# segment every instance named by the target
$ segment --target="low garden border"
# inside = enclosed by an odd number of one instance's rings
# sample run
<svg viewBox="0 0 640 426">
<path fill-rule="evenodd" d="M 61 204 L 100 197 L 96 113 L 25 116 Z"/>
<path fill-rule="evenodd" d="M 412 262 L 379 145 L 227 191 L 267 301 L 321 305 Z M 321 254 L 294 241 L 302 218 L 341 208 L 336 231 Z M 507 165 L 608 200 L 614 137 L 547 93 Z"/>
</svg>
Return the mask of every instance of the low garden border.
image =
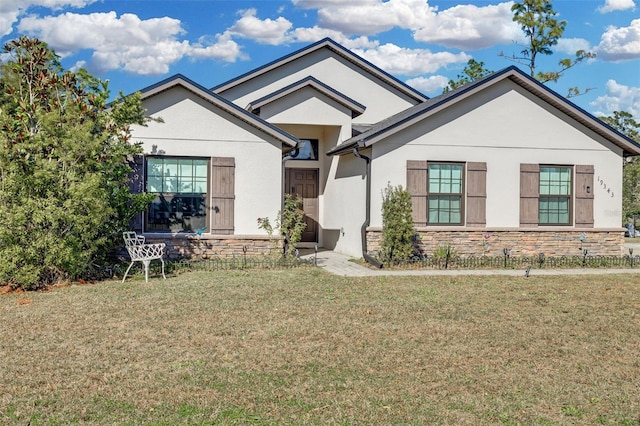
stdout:
<svg viewBox="0 0 640 426">
<path fill-rule="evenodd" d="M 527 268 L 538 269 L 598 268 L 633 268 L 640 267 L 640 256 L 625 255 L 621 256 L 595 256 L 586 254 L 579 256 L 566 256 L 548 257 L 541 253 L 537 256 L 512 256 L 508 255 L 491 257 L 483 256 L 476 257 L 472 256 L 467 257 L 453 256 L 430 256 L 414 257 L 406 261 L 397 262 L 391 265 L 387 264 L 383 266 L 397 269 L 408 268 L 413 269 L 417 268 L 422 269 L 523 269 Z"/>
</svg>

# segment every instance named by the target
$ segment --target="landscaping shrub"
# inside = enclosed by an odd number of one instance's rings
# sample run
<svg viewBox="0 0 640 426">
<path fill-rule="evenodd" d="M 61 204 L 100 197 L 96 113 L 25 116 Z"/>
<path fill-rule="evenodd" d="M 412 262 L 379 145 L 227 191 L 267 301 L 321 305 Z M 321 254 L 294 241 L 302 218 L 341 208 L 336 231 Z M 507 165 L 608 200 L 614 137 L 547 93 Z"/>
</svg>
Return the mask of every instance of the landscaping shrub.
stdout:
<svg viewBox="0 0 640 426">
<path fill-rule="evenodd" d="M 393 263 L 411 258 L 414 253 L 414 239 L 415 231 L 413 226 L 411 196 L 408 191 L 404 190 L 401 186 L 395 186 L 387 185 L 383 193 L 382 214 L 383 227 L 382 232 L 381 257 L 383 261 Z"/>
<path fill-rule="evenodd" d="M 103 260 L 111 247 L 121 244 L 121 233 L 127 226 L 131 217 L 146 208 L 147 195 L 131 195 L 128 187 L 129 173 L 128 159 L 142 150 L 139 146 L 129 143 L 131 123 L 143 124 L 145 120 L 139 96 L 123 97 L 109 106 L 107 84 L 83 71 L 73 72 L 63 70 L 54 52 L 37 39 L 22 37 L 6 44 L 4 48 L 8 61 L 1 67 L 0 84 L 0 252 L 0 283 L 28 289 L 38 288 L 54 282 L 81 277 Z"/>
</svg>

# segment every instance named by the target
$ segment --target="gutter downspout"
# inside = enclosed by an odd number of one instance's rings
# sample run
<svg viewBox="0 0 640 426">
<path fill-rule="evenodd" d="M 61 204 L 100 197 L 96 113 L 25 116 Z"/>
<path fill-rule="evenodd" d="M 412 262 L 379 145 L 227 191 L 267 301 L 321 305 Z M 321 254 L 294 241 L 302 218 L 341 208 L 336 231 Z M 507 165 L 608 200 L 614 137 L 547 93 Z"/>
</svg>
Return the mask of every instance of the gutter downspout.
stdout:
<svg viewBox="0 0 640 426">
<path fill-rule="evenodd" d="M 371 161 L 369 157 L 363 155 L 358 151 L 358 147 L 353 147 L 353 153 L 355 157 L 364 160 L 366 163 L 366 170 L 365 174 L 366 184 L 366 201 L 365 205 L 366 213 L 365 221 L 361 227 L 362 254 L 365 261 L 379 268 L 383 268 L 383 264 L 367 253 L 367 245 L 366 230 L 370 223 L 370 211 L 371 189 L 370 173 L 371 169 Z"/>
</svg>

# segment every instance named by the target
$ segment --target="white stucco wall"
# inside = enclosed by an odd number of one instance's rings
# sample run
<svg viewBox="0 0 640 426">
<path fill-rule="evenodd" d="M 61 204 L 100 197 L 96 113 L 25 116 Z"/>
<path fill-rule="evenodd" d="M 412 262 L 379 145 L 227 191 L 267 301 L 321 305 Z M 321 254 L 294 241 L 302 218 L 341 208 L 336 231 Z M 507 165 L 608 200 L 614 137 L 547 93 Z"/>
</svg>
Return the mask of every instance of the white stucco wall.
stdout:
<svg viewBox="0 0 640 426">
<path fill-rule="evenodd" d="M 366 213 L 365 209 L 366 201 L 366 181 L 365 176 L 366 164 L 364 160 L 358 159 L 351 155 L 339 157 L 332 157 L 324 198 L 325 208 L 324 226 L 330 229 L 339 230 L 339 237 L 333 250 L 356 257 L 362 257 L 361 228 L 365 220 Z"/>
<path fill-rule="evenodd" d="M 152 117 L 163 119 L 163 123 L 149 122 L 148 127 L 134 126 L 132 142 L 142 142 L 145 154 L 160 153 L 167 156 L 223 157 L 235 157 L 235 205 L 234 226 L 236 235 L 248 235 L 265 234 L 257 226 L 256 218 L 269 216 L 272 220 L 280 209 L 282 177 L 281 172 L 281 143 L 273 138 L 241 121 L 182 88 L 175 88 L 146 100 L 142 103 Z"/>
<path fill-rule="evenodd" d="M 559 113 L 507 79 L 472 97 L 373 146 L 372 185 L 372 226 L 382 226 L 380 191 L 388 184 L 406 186 L 406 160 L 487 162 L 487 192 L 486 227 L 519 228 L 520 163 L 534 163 L 568 165 L 593 165 L 595 169 L 594 181 L 594 227 L 599 228 L 621 227 L 622 163 L 621 150 L 576 122 Z"/>
<path fill-rule="evenodd" d="M 354 119 L 354 123 L 375 123 L 393 114 L 401 111 L 417 103 L 416 101 L 371 75 L 328 49 L 320 49 L 258 77 L 220 93 L 220 95 L 244 108 L 251 102 L 307 77 L 312 76 L 327 85 L 365 106 L 366 110 L 362 115 Z"/>
<path fill-rule="evenodd" d="M 311 88 L 307 87 L 263 106 L 260 110 L 260 117 L 268 122 L 286 130 L 286 125 L 323 126 L 332 126 L 340 128 L 340 141 L 348 139 L 351 135 L 351 110 L 343 105 Z M 297 137 L 302 137 L 299 133 L 291 132 Z M 327 150 L 334 146 L 327 146 Z M 324 155 L 324 151 L 320 153 Z"/>
</svg>

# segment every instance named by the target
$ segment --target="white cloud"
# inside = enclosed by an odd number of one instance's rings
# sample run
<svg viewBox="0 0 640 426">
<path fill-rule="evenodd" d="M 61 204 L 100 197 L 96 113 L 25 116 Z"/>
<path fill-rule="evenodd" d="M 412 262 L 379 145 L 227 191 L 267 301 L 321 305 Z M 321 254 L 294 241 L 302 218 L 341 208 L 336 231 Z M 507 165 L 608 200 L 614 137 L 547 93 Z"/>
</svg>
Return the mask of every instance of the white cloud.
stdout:
<svg viewBox="0 0 640 426">
<path fill-rule="evenodd" d="M 461 5 L 452 7 L 439 12 L 437 7 L 430 6 L 427 0 L 364 0 L 356 2 L 344 0 L 293 0 L 294 5 L 303 8 L 318 8 L 318 26 L 348 34 L 374 35 L 396 27 L 413 31 L 414 39 L 419 42 L 434 43 L 462 49 L 481 49 L 497 44 L 504 44 L 522 40 L 522 32 L 512 19 L 511 8 L 513 1 L 480 7 L 472 5 Z"/>
<path fill-rule="evenodd" d="M 320 8 L 318 10 L 318 26 L 334 29 L 347 34 L 356 34 L 371 35 L 386 31 L 394 27 L 398 27 L 406 29 L 417 29 L 425 22 L 433 19 L 437 9 L 429 6 L 426 0 L 390 0 L 386 1 L 376 0 L 368 0 L 360 2 L 334 1 L 328 3 L 317 1 L 305 3 L 317 4 Z"/>
<path fill-rule="evenodd" d="M 200 37 L 197 43 L 192 43 L 189 57 L 196 59 L 201 58 L 221 60 L 227 62 L 234 62 L 239 59 L 247 60 L 248 56 L 241 51 L 241 47 L 231 38 L 232 36 L 227 30 L 225 33 L 216 35 L 212 40 L 211 37 Z"/>
<path fill-rule="evenodd" d="M 393 44 L 387 43 L 376 48 L 363 50 L 359 49 L 351 49 L 357 54 L 361 56 L 377 66 L 392 74 L 397 75 L 413 76 L 428 73 L 433 73 L 444 67 L 451 64 L 467 62 L 472 57 L 464 53 L 460 53 L 456 54 L 448 52 L 440 52 L 434 53 L 427 49 L 410 49 L 397 46 Z"/>
<path fill-rule="evenodd" d="M 480 7 L 473 5 L 461 5 L 450 8 L 438 13 L 434 18 L 425 22 L 414 34 L 414 38 L 418 41 L 440 44 L 449 47 L 472 50 L 486 48 L 498 44 L 506 44 L 516 41 L 521 41 L 522 33 L 517 24 L 513 22 L 511 8 L 513 1 L 496 5 L 491 5 Z"/>
<path fill-rule="evenodd" d="M 268 18 L 263 20 L 256 17 L 257 11 L 255 8 L 241 11 L 242 16 L 228 31 L 234 35 L 251 39 L 259 43 L 265 44 L 276 45 L 287 41 L 287 33 L 292 26 L 292 23 L 284 17 L 279 17 L 274 20 Z"/>
<path fill-rule="evenodd" d="M 600 42 L 596 50 L 600 59 L 613 62 L 636 59 L 640 59 L 640 19 L 631 20 L 630 26 L 626 27 L 620 27 L 610 26 L 601 37 Z"/>
<path fill-rule="evenodd" d="M 352 0 L 292 0 L 292 2 L 295 6 L 306 9 L 316 9 L 329 6 L 341 6 L 351 4 L 355 2 Z M 380 2 L 380 0 L 359 0 L 358 3 L 365 4 L 376 4 Z"/>
<path fill-rule="evenodd" d="M 185 33 L 179 20 L 167 17 L 144 20 L 133 14 L 124 14 L 118 18 L 115 12 L 104 13 L 80 14 L 69 13 L 41 18 L 29 15 L 21 20 L 18 29 L 23 33 L 36 36 L 44 41 L 61 56 L 68 56 L 84 49 L 94 51 L 86 66 L 93 74 L 119 69 L 139 74 L 162 74 L 168 72 L 171 65 L 185 57 L 202 58 L 213 58 L 231 62 L 242 57 L 239 46 L 226 34 L 216 36 L 215 41 L 202 39 L 192 45 L 188 41 L 178 39 Z"/>
<path fill-rule="evenodd" d="M 635 6 L 634 0 L 605 0 L 605 4 L 597 9 L 601 13 L 605 13 L 624 10 L 633 9 Z"/>
<path fill-rule="evenodd" d="M 0 3 L 0 37 L 11 34 L 13 30 L 13 24 L 17 22 L 19 18 L 25 14 L 30 7 L 45 7 L 52 10 L 59 10 L 64 7 L 81 8 L 98 0 L 2 0 Z"/>
<path fill-rule="evenodd" d="M 313 43 L 324 38 L 328 37 L 345 47 L 349 49 L 362 48 L 374 48 L 378 46 L 380 42 L 369 40 L 367 36 L 362 36 L 354 38 L 350 38 L 341 32 L 334 30 L 322 28 L 316 26 L 308 28 L 296 28 L 291 33 L 292 38 L 297 42 Z"/>
<path fill-rule="evenodd" d="M 419 77 L 407 80 L 406 84 L 426 94 L 437 92 L 441 92 L 448 84 L 449 79 L 447 77 L 440 75 L 424 77 Z"/>
<path fill-rule="evenodd" d="M 623 85 L 618 83 L 614 80 L 608 80 L 606 84 L 606 95 L 598 97 L 595 101 L 591 102 L 590 106 L 594 108 L 596 116 L 611 115 L 615 111 L 626 111 L 633 115 L 636 119 L 640 118 L 640 87 L 635 87 Z"/>
<path fill-rule="evenodd" d="M 555 49 L 559 52 L 568 54 L 573 55 L 579 50 L 590 51 L 592 48 L 588 40 L 580 38 L 563 38 L 559 39 Z"/>
</svg>

